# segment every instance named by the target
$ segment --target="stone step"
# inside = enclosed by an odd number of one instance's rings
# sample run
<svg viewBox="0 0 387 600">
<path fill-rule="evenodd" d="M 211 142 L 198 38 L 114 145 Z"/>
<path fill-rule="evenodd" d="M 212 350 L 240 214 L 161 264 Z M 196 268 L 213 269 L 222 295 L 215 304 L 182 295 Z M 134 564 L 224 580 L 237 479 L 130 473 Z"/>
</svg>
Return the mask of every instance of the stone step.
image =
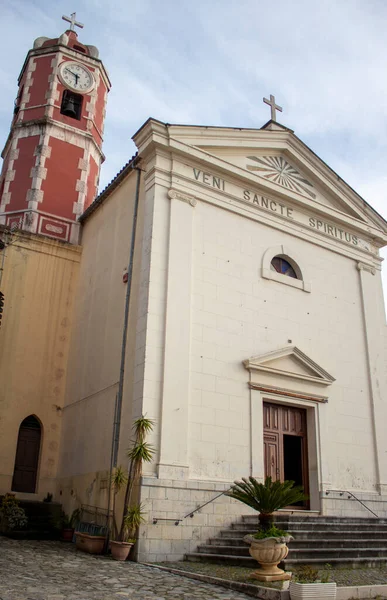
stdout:
<svg viewBox="0 0 387 600">
<path fill-rule="evenodd" d="M 311 525 L 317 523 L 327 525 L 337 524 L 364 525 L 373 525 L 378 524 L 379 526 L 383 525 L 387 526 L 387 519 L 367 518 L 355 518 L 333 517 L 305 517 L 296 515 L 291 517 L 275 517 L 274 520 L 275 524 L 284 523 L 295 523 L 293 522 L 307 523 Z M 254 515 L 242 515 L 241 519 L 242 523 L 259 524 L 258 516 Z"/>
<path fill-rule="evenodd" d="M 231 555 L 211 554 L 194 553 L 190 553 L 185 556 L 185 559 L 191 562 L 207 562 L 220 564 L 225 563 L 232 566 L 236 566 L 251 567 L 257 566 L 257 562 L 253 558 L 249 556 L 248 557 Z"/>
<path fill-rule="evenodd" d="M 352 548 L 347 547 L 311 548 L 312 547 L 298 548 L 289 548 L 289 556 L 291 559 L 296 558 L 301 558 L 316 557 L 323 558 L 327 560 L 334 557 L 354 557 L 359 558 L 363 556 L 376 557 L 387 557 L 387 548 L 383 547 L 362 547 Z M 214 547 L 213 545 L 203 544 L 198 547 L 198 553 L 209 554 L 214 553 L 224 555 L 230 555 L 249 556 L 249 545 L 241 546 L 235 546 L 231 545 L 219 546 Z"/>
<path fill-rule="evenodd" d="M 294 540 L 289 543 L 289 553 L 285 563 L 287 567 L 299 564 L 314 564 L 323 565 L 327 563 L 338 565 L 349 566 L 387 564 L 387 520 L 332 517 L 316 517 L 316 515 L 305 517 L 296 515 L 277 516 L 276 523 L 277 527 L 285 529 L 294 536 Z M 257 531 L 259 524 L 258 516 L 248 515 L 242 517 L 240 521 L 221 531 L 218 536 L 199 546 L 196 552 L 187 555 L 187 560 L 201 560 L 205 562 L 220 562 L 232 565 L 242 565 L 246 566 L 255 564 L 249 554 L 249 545 L 242 540 L 246 534 L 253 534 Z"/>
<path fill-rule="evenodd" d="M 383 519 L 374 517 L 370 514 L 369 517 L 348 517 L 326 516 L 305 516 L 303 512 L 298 512 L 297 514 L 283 515 L 278 513 L 274 515 L 274 522 L 294 521 L 315 522 L 327 523 L 327 524 L 344 522 L 347 523 L 358 523 L 371 524 L 376 522 L 382 524 L 387 524 L 387 519 Z M 241 520 L 254 520 L 258 521 L 258 515 L 242 515 Z"/>
<path fill-rule="evenodd" d="M 344 524 L 346 523 L 328 525 L 324 528 L 324 524 L 316 523 L 311 524 L 303 522 L 291 522 L 287 523 L 276 523 L 276 525 L 279 529 L 283 529 L 290 531 L 306 530 L 311 532 L 318 531 L 328 528 L 333 528 L 338 531 L 345 530 L 349 530 L 360 533 L 378 531 L 387 534 L 387 525 L 369 524 L 360 525 Z M 247 531 L 257 530 L 259 526 L 257 523 L 255 528 L 253 523 L 234 523 L 230 528 Z"/>
<path fill-rule="evenodd" d="M 316 558 L 307 557 L 309 559 L 298 558 L 292 559 L 288 558 L 284 561 L 282 566 L 289 570 L 293 567 L 303 564 L 312 564 L 324 568 L 327 562 L 336 567 L 359 568 L 366 567 L 371 568 L 387 564 L 387 557 L 372 557 L 365 555 L 362 557 L 330 557 L 328 561 L 322 557 Z M 252 557 L 231 555 L 195 553 L 186 554 L 185 560 L 192 562 L 206 562 L 218 564 L 227 564 L 233 566 L 254 567 L 258 567 L 257 562 Z"/>
<path fill-rule="evenodd" d="M 351 530 L 341 530 L 323 529 L 311 531 L 311 530 L 291 530 L 287 531 L 298 540 L 307 539 L 318 539 L 323 538 L 330 539 L 334 539 L 338 538 L 343 539 L 353 540 L 366 538 L 367 539 L 377 539 L 382 537 L 387 540 L 387 534 L 385 537 L 383 532 L 378 530 L 365 532 L 354 532 Z M 241 539 L 248 534 L 254 535 L 257 530 L 255 529 L 238 529 L 233 529 L 221 530 L 220 535 L 221 538 L 226 537 Z"/>
<path fill-rule="evenodd" d="M 311 548 L 315 547 L 330 548 L 342 548 L 350 546 L 354 548 L 383 547 L 386 545 L 386 538 L 363 538 L 363 540 L 342 538 L 337 539 L 322 538 L 316 539 L 301 539 L 297 538 L 290 542 L 288 544 L 290 551 L 294 548 Z M 241 548 L 248 546 L 249 545 L 240 538 L 221 537 L 223 538 L 213 538 L 208 541 L 208 545 L 212 547 L 234 546 Z"/>
<path fill-rule="evenodd" d="M 203 554 L 214 554 L 214 550 L 216 554 L 227 555 L 250 556 L 249 551 L 249 545 L 245 543 L 245 546 L 238 546 L 228 545 L 220 546 L 215 548 L 213 545 L 203 544 L 198 547 L 198 553 Z"/>
</svg>

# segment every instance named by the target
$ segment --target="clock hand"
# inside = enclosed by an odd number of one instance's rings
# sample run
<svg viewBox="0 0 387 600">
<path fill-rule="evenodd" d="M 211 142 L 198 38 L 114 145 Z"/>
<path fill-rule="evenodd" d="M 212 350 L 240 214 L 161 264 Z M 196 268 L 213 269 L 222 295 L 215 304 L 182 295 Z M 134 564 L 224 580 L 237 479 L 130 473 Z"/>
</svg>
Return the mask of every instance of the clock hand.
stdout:
<svg viewBox="0 0 387 600">
<path fill-rule="evenodd" d="M 66 68 L 65 70 L 66 70 L 72 75 L 76 78 L 77 78 L 77 75 L 70 70 L 71 69 Z"/>
</svg>

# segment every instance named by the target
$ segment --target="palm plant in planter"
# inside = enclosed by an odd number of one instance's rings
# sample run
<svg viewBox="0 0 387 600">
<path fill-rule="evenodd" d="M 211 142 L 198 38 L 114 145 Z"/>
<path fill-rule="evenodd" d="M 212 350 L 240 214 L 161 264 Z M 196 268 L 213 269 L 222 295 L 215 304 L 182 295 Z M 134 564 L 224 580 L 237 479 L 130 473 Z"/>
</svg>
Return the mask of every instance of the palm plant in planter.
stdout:
<svg viewBox="0 0 387 600">
<path fill-rule="evenodd" d="M 73 538 L 75 529 L 75 524 L 79 521 L 80 515 L 80 509 L 75 509 L 70 516 L 66 514 L 62 509 L 61 514 L 58 526 L 61 532 L 61 539 L 64 541 L 71 542 Z"/>
<path fill-rule="evenodd" d="M 144 521 L 142 505 L 134 502 L 132 497 L 134 488 L 137 484 L 141 476 L 143 462 L 151 462 L 155 451 L 152 446 L 146 441 L 146 437 L 153 429 L 154 421 L 143 416 L 134 422 L 133 427 L 135 435 L 132 445 L 128 452 L 129 464 L 128 471 L 126 474 L 121 467 L 118 467 L 113 475 L 112 481 L 114 489 L 113 508 L 113 527 L 112 536 L 117 539 L 111 541 L 111 550 L 113 558 L 117 560 L 126 560 L 132 547 L 136 540 L 136 535 L 139 525 Z M 115 519 L 116 497 L 119 491 L 125 487 L 126 486 L 123 511 L 120 529 L 118 532 Z"/>
<path fill-rule="evenodd" d="M 288 555 L 288 548 L 286 544 L 293 538 L 286 532 L 278 529 L 273 525 L 274 512 L 292 504 L 306 499 L 302 486 L 295 486 L 293 481 L 272 481 L 271 477 L 267 477 L 264 483 L 260 483 L 253 476 L 236 482 L 226 494 L 259 512 L 259 531 L 254 535 L 248 535 L 243 538 L 250 545 L 249 554 L 259 562 L 262 567 L 251 575 L 260 581 L 273 581 L 290 579 L 291 575 L 276 566 Z"/>
</svg>

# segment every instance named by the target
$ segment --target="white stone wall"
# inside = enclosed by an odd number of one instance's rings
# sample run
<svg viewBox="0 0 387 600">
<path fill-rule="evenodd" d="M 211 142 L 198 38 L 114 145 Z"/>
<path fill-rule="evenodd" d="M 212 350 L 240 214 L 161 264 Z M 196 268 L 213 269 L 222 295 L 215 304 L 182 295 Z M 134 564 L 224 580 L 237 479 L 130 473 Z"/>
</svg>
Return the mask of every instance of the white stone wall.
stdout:
<svg viewBox="0 0 387 600">
<path fill-rule="evenodd" d="M 330 515 L 367 517 L 370 513 L 357 502 L 325 495 L 325 489 L 348 489 L 357 491 L 377 514 L 384 516 L 383 497 L 378 496 L 378 473 L 374 442 L 374 431 L 358 260 L 291 235 L 285 225 L 280 231 L 200 200 L 183 214 L 193 222 L 192 248 L 185 247 L 180 254 L 191 257 L 192 265 L 190 320 L 191 336 L 189 356 L 182 352 L 179 361 L 180 369 L 189 364 L 188 462 L 179 479 L 146 478 L 142 491 L 149 518 L 148 524 L 142 528 L 139 555 L 140 560 L 176 560 L 247 512 L 248 508 L 221 497 L 203 509 L 192 519 L 186 519 L 177 526 L 165 519 L 175 519 L 216 495 L 216 491 L 229 487 L 233 480 L 252 474 L 263 478 L 262 453 L 254 457 L 254 448 L 262 446 L 262 421 L 253 422 L 255 397 L 248 387 L 249 374 L 242 364 L 244 359 L 293 344 L 309 355 L 337 379 L 325 392 L 329 401 L 315 408 L 316 430 L 311 438 L 316 447 L 313 508 Z M 285 244 L 290 256 L 297 257 L 300 269 L 309 272 L 311 293 L 263 278 L 261 268 L 263 255 L 268 248 Z M 164 231 L 154 231 L 155 240 L 166 235 L 165 222 L 170 210 L 164 189 L 158 190 L 161 206 L 165 207 L 165 217 L 159 219 Z M 164 441 L 172 454 L 181 429 L 170 419 L 171 428 L 176 432 Z M 172 389 L 167 399 L 177 410 L 185 398 L 174 398 Z M 176 315 L 187 314 L 187 306 L 174 305 Z M 380 273 L 373 273 L 375 286 L 380 285 Z M 161 288 L 158 284 L 150 288 L 151 295 Z M 160 314 L 158 335 L 164 331 Z M 152 358 L 152 335 L 148 339 Z M 157 525 L 152 524 L 153 517 L 158 519 Z M 180 389 L 176 384 L 176 396 Z"/>
<path fill-rule="evenodd" d="M 162 480 L 158 478 L 144 478 L 141 493 L 141 499 L 149 516 L 148 524 L 141 526 L 139 540 L 137 546 L 137 559 L 142 562 L 148 561 L 152 562 L 181 560 L 187 552 L 195 552 L 198 545 L 207 539 L 216 535 L 220 529 L 224 528 L 239 520 L 242 514 L 252 514 L 252 510 L 229 498 L 220 494 L 228 489 L 229 485 L 216 482 L 188 480 Z M 214 500 L 202 508 L 191 517 L 186 515 L 212 499 Z"/>
<path fill-rule="evenodd" d="M 276 230 L 204 203 L 199 202 L 195 209 L 194 263 L 191 362 L 190 451 L 190 477 L 217 479 L 229 481 L 250 473 L 250 410 L 247 372 L 241 363 L 243 359 L 286 346 L 290 340 L 332 374 L 337 379 L 328 391 L 328 404 L 321 409 L 326 412 L 329 431 L 329 444 L 324 449 L 324 460 L 329 466 L 328 480 L 333 487 L 342 486 L 372 491 L 376 484 L 375 459 L 373 444 L 373 428 L 358 270 L 356 261 L 292 236 L 285 231 Z M 301 260 L 300 269 L 307 268 L 311 276 L 311 294 L 261 278 L 261 261 L 266 248 L 283 244 Z M 261 438 L 262 431 L 256 431 L 253 423 L 251 432 Z"/>
</svg>

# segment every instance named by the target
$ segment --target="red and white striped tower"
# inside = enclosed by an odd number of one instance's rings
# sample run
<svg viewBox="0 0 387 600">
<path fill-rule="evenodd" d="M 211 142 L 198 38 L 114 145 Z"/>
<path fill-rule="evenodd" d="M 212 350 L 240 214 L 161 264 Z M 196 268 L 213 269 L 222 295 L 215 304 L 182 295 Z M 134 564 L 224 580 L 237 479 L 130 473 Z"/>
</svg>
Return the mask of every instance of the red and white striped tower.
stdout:
<svg viewBox="0 0 387 600">
<path fill-rule="evenodd" d="M 96 195 L 101 165 L 104 159 L 102 144 L 106 101 L 110 83 L 106 70 L 98 57 L 97 47 L 80 44 L 74 26 L 84 27 L 76 21 L 75 13 L 65 19 L 71 23 L 70 28 L 57 39 L 41 37 L 35 40 L 33 48 L 28 53 L 18 81 L 19 86 L 10 133 L 2 153 L 4 161 L 0 179 L 0 223 L 9 226 L 16 225 L 21 229 L 74 243 L 78 243 L 79 231 L 78 218 L 90 204 Z"/>
</svg>

